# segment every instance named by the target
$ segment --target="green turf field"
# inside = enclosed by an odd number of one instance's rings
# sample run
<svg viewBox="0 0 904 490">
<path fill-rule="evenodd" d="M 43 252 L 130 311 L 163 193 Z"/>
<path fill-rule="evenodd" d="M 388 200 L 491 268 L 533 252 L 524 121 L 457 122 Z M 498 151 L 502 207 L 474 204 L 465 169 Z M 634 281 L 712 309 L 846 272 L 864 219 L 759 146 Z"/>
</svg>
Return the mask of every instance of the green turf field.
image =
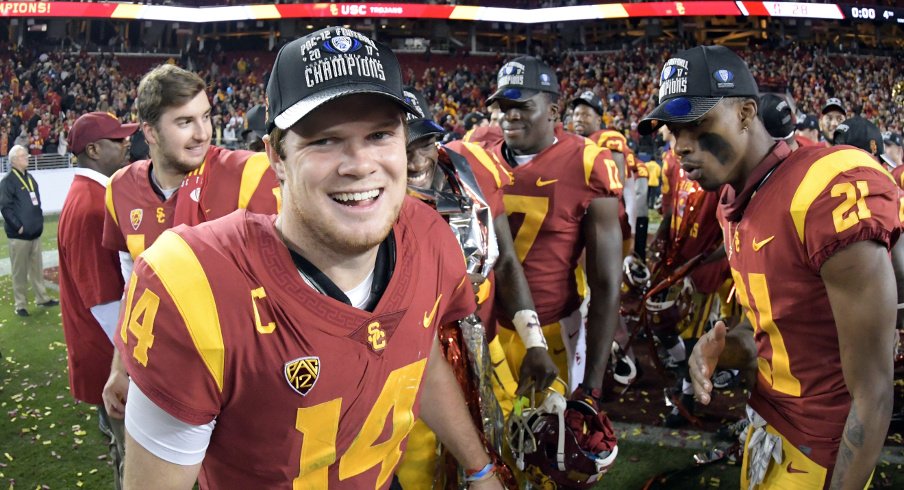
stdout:
<svg viewBox="0 0 904 490">
<path fill-rule="evenodd" d="M 42 250 L 53 250 L 57 249 L 57 228 L 59 219 L 59 215 L 55 214 L 53 215 L 45 215 L 44 224 L 44 231 L 41 237 Z M 8 242 L 5 234 L 0 230 L 0 254 L 0 259 L 4 259 L 9 257 L 9 251 Z"/>
</svg>

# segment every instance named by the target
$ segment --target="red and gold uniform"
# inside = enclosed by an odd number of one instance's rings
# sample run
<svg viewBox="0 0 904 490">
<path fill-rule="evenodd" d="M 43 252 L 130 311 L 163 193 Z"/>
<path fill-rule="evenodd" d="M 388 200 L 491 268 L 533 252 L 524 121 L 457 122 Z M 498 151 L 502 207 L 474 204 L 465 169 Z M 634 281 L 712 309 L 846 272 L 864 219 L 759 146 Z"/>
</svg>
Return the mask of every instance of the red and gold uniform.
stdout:
<svg viewBox="0 0 904 490">
<path fill-rule="evenodd" d="M 99 246 L 103 231 L 104 219 L 104 185 L 97 180 L 78 173 L 74 178 L 60 215 L 57 241 L 59 254 L 59 276 L 62 322 L 67 345 L 70 387 L 73 397 L 83 402 L 99 405 L 103 403 L 101 395 L 109 374 L 113 353 L 113 345 L 105 332 L 90 311 L 91 307 L 119 300 L 122 296 L 123 282 L 120 272 L 119 257 L 117 253 Z M 99 173 L 79 168 L 84 173 L 90 172 L 98 178 L 106 178 Z"/>
<path fill-rule="evenodd" d="M 577 263 L 584 249 L 581 223 L 592 200 L 607 197 L 619 198 L 622 188 L 617 168 L 609 150 L 601 148 L 588 139 L 570 133 L 556 130 L 557 142 L 539 153 L 530 162 L 514 167 L 514 183 L 505 189 L 504 202 L 514 240 L 515 251 L 522 264 L 551 355 L 564 377 L 571 362 L 561 335 L 561 320 L 572 317 L 579 326 L 582 321 L 577 311 L 582 299 L 585 283 Z M 511 373 L 518 373 L 525 352 L 524 347 L 508 318 L 500 317 L 500 322 L 505 328 L 497 332 Z M 510 408 L 517 380 L 502 380 L 504 393 L 500 393 L 500 402 L 504 409 Z M 499 161 L 504 162 L 504 145 L 500 144 L 492 149 Z M 494 365 L 501 361 L 492 352 Z"/>
<path fill-rule="evenodd" d="M 180 421 L 197 425 L 217 420 L 199 477 L 200 488 L 387 488 L 419 411 L 421 384 L 438 325 L 462 318 L 475 309 L 459 246 L 443 220 L 432 208 L 407 197 L 393 231 L 397 257 L 390 282 L 372 313 L 321 294 L 305 283 L 275 228 L 275 217 L 238 211 L 221 220 L 166 232 L 138 259 L 127 292 L 121 328 L 115 339 L 132 379 L 151 400 Z M 267 444 L 248 444 L 249 434 Z"/>
<path fill-rule="evenodd" d="M 770 466 L 763 487 L 821 488 L 829 482 L 851 401 L 843 376 L 835 322 L 820 269 L 835 253 L 858 241 L 874 240 L 890 248 L 900 234 L 899 192 L 889 174 L 867 153 L 847 146 L 802 148 L 792 153 L 785 143 L 779 143 L 754 171 L 740 195 L 726 185 L 719 212 L 737 296 L 755 330 L 759 374 L 748 404 L 764 418 L 772 432 L 783 436 L 784 462 Z M 746 455 L 742 475 L 746 475 Z"/>
<path fill-rule="evenodd" d="M 501 127 L 497 126 L 484 126 L 475 128 L 465 134 L 462 140 L 464 142 L 481 144 L 488 148 L 495 146 L 502 143 L 504 139 Z"/>
<path fill-rule="evenodd" d="M 180 224 L 192 225 L 222 217 L 237 209 L 248 209 L 254 212 L 269 214 L 278 212 L 279 203 L 279 184 L 265 154 L 245 151 L 233 151 L 211 146 L 203 163 L 198 169 L 188 174 L 180 190 L 165 200 L 151 184 L 151 160 L 135 162 L 114 174 L 108 187 L 106 197 L 107 216 L 104 227 L 103 246 L 109 249 L 129 252 L 133 259 L 151 245 L 163 231 Z"/>
<path fill-rule="evenodd" d="M 634 152 L 630 149 L 627 139 L 621 132 L 610 129 L 602 129 L 592 134 L 588 137 L 602 148 L 608 149 L 613 153 L 619 153 L 624 155 L 625 165 L 624 174 L 619 177 L 627 179 L 648 178 L 649 173 L 645 165 L 638 165 Z M 625 255 L 629 254 L 632 247 L 632 229 L 623 195 L 620 200 L 619 219 L 622 231 L 623 239 L 626 243 L 625 250 Z"/>
<path fill-rule="evenodd" d="M 645 165 L 638 163 L 635 154 L 629 147 L 627 138 L 620 131 L 609 129 L 601 129 L 588 137 L 595 142 L 598 146 L 608 149 L 614 153 L 622 153 L 625 157 L 626 173 L 627 177 L 640 178 L 647 178 L 649 173 Z"/>
</svg>

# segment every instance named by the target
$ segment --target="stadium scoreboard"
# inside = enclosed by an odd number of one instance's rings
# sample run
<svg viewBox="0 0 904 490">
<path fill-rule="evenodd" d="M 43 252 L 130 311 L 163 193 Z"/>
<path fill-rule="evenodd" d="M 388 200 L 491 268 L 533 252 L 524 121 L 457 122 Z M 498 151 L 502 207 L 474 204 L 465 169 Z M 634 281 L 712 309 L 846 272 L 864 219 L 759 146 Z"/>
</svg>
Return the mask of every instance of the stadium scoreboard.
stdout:
<svg viewBox="0 0 904 490">
<path fill-rule="evenodd" d="M 309 18 L 385 18 L 438 19 L 499 22 L 522 24 L 631 18 L 713 16 L 774 17 L 837 20 L 863 22 L 904 24 L 904 8 L 847 4 L 764 1 L 744 1 L 692 1 L 607 3 L 528 9 L 475 6 L 407 3 L 371 3 L 363 2 L 283 4 L 255 4 L 203 7 L 102 2 L 44 2 L 8 1 L 0 3 L 0 17 L 49 18 L 107 18 L 127 20 L 153 20 L 183 22 L 212 22 Z"/>
</svg>

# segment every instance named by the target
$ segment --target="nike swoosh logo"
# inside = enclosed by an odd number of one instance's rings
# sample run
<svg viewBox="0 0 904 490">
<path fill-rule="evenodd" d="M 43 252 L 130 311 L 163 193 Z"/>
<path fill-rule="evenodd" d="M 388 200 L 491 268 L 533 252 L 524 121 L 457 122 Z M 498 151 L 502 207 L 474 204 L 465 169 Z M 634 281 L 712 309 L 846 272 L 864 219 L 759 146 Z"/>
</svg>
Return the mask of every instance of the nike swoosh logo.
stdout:
<svg viewBox="0 0 904 490">
<path fill-rule="evenodd" d="M 498 367 L 505 362 L 505 359 L 504 359 L 500 361 L 495 363 L 492 363 L 493 368 L 497 368 Z"/>
<path fill-rule="evenodd" d="M 808 471 L 797 469 L 792 467 L 793 462 L 789 462 L 788 466 L 787 467 L 787 472 L 790 473 L 808 473 Z"/>
<path fill-rule="evenodd" d="M 437 298 L 429 315 L 426 312 L 424 315 L 423 322 L 423 326 L 425 329 L 430 327 L 433 322 L 433 320 L 438 308 L 438 306 L 442 297 L 442 293 Z"/>
<path fill-rule="evenodd" d="M 558 181 L 558 179 L 554 179 L 545 181 L 540 177 L 537 178 L 536 185 L 537 187 L 541 187 L 552 184 Z"/>
<path fill-rule="evenodd" d="M 570 338 L 574 338 L 579 332 L 579 330 L 577 330 L 572 333 L 569 333 L 568 336 Z"/>
<path fill-rule="evenodd" d="M 758 242 L 754 239 L 752 245 L 754 252 L 758 251 L 763 247 L 774 239 L 774 236 L 770 236 L 770 237 Z"/>
</svg>

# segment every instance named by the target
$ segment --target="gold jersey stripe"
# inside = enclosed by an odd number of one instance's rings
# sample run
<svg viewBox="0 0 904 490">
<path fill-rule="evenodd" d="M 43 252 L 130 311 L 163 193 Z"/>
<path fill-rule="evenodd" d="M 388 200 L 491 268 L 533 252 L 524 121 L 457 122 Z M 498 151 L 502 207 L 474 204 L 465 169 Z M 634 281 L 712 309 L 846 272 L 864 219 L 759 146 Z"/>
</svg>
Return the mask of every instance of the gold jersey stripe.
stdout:
<svg viewBox="0 0 904 490">
<path fill-rule="evenodd" d="M 223 390 L 224 379 L 225 349 L 217 308 L 211 286 L 201 265 L 190 246 L 179 235 L 166 230 L 142 256 L 143 260 L 152 268 L 177 308 L 199 355 L 216 383 L 219 390 Z"/>
<path fill-rule="evenodd" d="M 267 155 L 264 153 L 255 153 L 247 160 L 242 173 L 238 203 L 238 209 L 244 209 L 248 207 L 252 197 L 257 189 L 263 176 L 270 165 Z"/>
<path fill-rule="evenodd" d="M 592 140 L 585 138 L 585 145 L 583 155 L 583 161 L 585 182 L 589 187 L 590 178 L 592 174 L 594 162 L 597 156 L 601 151 L 601 148 L 595 144 Z"/>
<path fill-rule="evenodd" d="M 112 189 L 113 183 L 112 177 L 106 188 L 105 193 L 105 202 L 106 208 L 108 212 L 111 216 L 118 227 L 119 225 L 117 217 L 113 200 L 113 193 Z"/>
<path fill-rule="evenodd" d="M 490 156 L 482 147 L 475 143 L 463 142 L 463 144 L 477 159 L 493 176 L 496 183 L 497 187 L 501 188 L 502 186 L 501 179 L 497 167 Z"/>
<path fill-rule="evenodd" d="M 134 261 L 145 249 L 145 234 L 126 234 L 126 246 L 133 260 Z"/>
<path fill-rule="evenodd" d="M 821 158 L 812 164 L 796 190 L 790 205 L 790 211 L 800 242 L 804 243 L 805 222 L 810 207 L 826 188 L 829 183 L 842 173 L 860 167 L 866 167 L 884 174 L 894 183 L 894 178 L 868 154 L 862 151 L 854 149 L 846 149 L 831 153 Z"/>
</svg>

